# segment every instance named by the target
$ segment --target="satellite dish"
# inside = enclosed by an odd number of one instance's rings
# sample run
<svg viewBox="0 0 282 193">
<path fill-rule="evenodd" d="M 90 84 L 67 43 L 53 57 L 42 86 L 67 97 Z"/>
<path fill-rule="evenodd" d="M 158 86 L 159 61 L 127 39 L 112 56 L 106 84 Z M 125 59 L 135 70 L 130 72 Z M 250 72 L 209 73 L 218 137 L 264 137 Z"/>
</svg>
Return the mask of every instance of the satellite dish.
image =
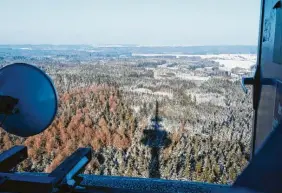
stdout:
<svg viewBox="0 0 282 193">
<path fill-rule="evenodd" d="M 58 99 L 56 90 L 52 81 L 47 74 L 35 66 L 23 63 L 16 63 L 14 64 L 8 65 L 0 69 L 0 119 L 1 127 L 9 133 L 24 137 L 35 135 L 45 130 L 52 122 L 57 112 Z"/>
</svg>

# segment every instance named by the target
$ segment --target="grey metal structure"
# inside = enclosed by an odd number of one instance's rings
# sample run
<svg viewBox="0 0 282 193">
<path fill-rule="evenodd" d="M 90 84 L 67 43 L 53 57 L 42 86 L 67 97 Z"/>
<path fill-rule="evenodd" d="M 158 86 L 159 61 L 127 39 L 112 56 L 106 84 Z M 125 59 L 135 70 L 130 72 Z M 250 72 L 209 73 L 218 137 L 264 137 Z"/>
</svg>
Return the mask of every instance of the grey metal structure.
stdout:
<svg viewBox="0 0 282 193">
<path fill-rule="evenodd" d="M 257 68 L 254 77 L 248 78 L 242 83 L 253 85 L 253 99 L 254 115 L 253 150 L 253 155 L 271 131 L 277 124 L 281 117 L 278 113 L 279 100 L 282 94 L 280 90 L 282 77 L 282 12 L 281 1 L 273 0 L 261 0 L 261 10 L 260 29 L 257 59 Z"/>
</svg>

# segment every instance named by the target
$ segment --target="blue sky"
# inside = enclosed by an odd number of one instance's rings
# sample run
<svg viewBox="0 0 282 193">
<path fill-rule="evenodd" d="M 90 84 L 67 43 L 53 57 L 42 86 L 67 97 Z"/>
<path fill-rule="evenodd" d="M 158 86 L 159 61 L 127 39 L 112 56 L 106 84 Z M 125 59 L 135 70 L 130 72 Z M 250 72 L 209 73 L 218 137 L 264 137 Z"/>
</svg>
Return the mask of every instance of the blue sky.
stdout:
<svg viewBox="0 0 282 193">
<path fill-rule="evenodd" d="M 256 45 L 257 43 L 259 25 L 260 0 L 101 0 L 99 1 L 93 0 L 0 0 L 0 44 L 113 44 L 130 44 L 153 45 Z"/>
</svg>

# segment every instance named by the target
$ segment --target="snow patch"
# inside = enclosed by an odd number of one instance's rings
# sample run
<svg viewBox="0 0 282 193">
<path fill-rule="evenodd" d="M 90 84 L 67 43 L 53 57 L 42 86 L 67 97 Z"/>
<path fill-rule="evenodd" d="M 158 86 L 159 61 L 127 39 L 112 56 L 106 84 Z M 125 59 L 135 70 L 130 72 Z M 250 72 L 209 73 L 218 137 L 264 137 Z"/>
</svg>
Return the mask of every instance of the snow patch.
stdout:
<svg viewBox="0 0 282 193">
<path fill-rule="evenodd" d="M 186 80 L 202 81 L 205 81 L 209 79 L 210 77 L 195 76 L 183 73 L 178 73 L 177 72 L 176 77 Z"/>
<path fill-rule="evenodd" d="M 249 70 L 255 63 L 253 61 L 249 61 L 235 60 L 213 60 L 215 61 L 219 63 L 219 64 L 223 66 L 224 67 L 220 67 L 220 69 L 224 70 L 231 71 L 232 68 L 240 67 L 241 68 L 247 69 Z"/>
<path fill-rule="evenodd" d="M 173 93 L 161 91 L 158 91 L 154 92 L 149 89 L 143 88 L 135 88 L 137 89 L 133 89 L 132 92 L 136 92 L 141 93 L 149 94 L 161 96 L 166 96 L 171 99 L 173 98 Z"/>
</svg>

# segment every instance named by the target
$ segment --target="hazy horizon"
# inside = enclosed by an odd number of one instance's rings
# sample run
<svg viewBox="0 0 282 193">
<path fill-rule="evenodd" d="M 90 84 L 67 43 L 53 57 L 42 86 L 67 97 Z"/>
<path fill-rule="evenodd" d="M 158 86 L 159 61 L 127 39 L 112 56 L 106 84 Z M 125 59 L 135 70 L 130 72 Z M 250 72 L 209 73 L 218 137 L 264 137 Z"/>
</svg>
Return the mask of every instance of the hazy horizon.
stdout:
<svg viewBox="0 0 282 193">
<path fill-rule="evenodd" d="M 30 44 L 26 43 L 20 44 L 15 43 L 5 44 L 1 44 L 0 42 L 0 46 L 6 46 L 4 45 L 11 46 L 24 46 L 22 45 L 31 46 L 42 46 L 46 45 L 55 46 L 80 46 L 78 45 L 85 46 L 91 46 L 95 47 L 104 46 L 113 46 L 113 47 L 117 46 L 132 47 L 130 46 L 137 47 L 215 47 L 236 46 L 257 46 L 257 44 L 244 45 L 238 44 L 239 45 L 234 44 L 224 45 L 187 45 L 154 45 L 130 44 L 92 44 L 54 44 L 44 44 L 46 43 Z"/>
<path fill-rule="evenodd" d="M 166 0 L 142 1 L 122 0 L 117 2 L 112 0 L 96 1 L 98 0 L 87 0 L 83 1 L 67 0 L 57 1 L 53 0 L 47 1 L 28 0 L 24 1 L 8 0 L 2 0 L 0 3 L 0 21 L 2 25 L 0 36 L 0 44 L 61 44 L 114 45 L 126 44 L 164 46 L 163 45 L 203 46 L 218 45 L 256 45 L 258 37 L 260 1 L 254 0 L 250 0 L 246 1 L 242 0 L 234 1 L 218 0 L 210 1 L 178 0 L 174 1 Z"/>
</svg>

